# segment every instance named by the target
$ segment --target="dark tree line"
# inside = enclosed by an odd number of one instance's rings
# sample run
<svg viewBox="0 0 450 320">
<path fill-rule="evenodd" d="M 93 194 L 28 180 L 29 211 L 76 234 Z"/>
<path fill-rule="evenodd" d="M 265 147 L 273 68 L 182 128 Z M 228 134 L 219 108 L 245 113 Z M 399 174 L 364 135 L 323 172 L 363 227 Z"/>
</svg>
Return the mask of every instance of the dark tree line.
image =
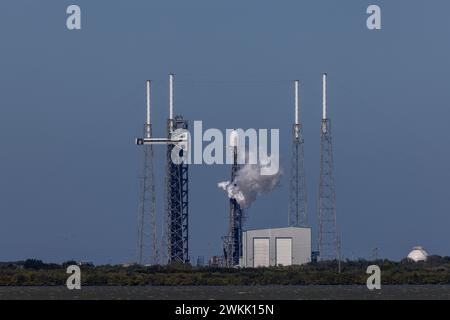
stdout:
<svg viewBox="0 0 450 320">
<path fill-rule="evenodd" d="M 95 266 L 90 264 L 81 266 L 82 276 L 82 285 L 123 285 L 127 286 L 146 285 L 160 285 L 164 286 L 179 285 L 364 285 L 367 279 L 366 268 L 373 263 L 381 267 L 381 276 L 382 284 L 450 284 L 450 258 L 433 256 L 426 262 L 413 263 L 407 260 L 396 262 L 385 260 L 370 261 L 362 260 L 346 261 L 341 263 L 341 273 L 338 273 L 337 261 L 313 263 L 301 266 L 258 268 L 232 269 L 207 267 L 194 267 L 186 265 L 152 266 L 148 267 L 133 265 L 125 267 L 118 265 L 109 265 Z M 34 259 L 30 259 L 22 262 L 10 263 L 0 263 L 0 286 L 15 286 L 28 285 L 33 286 L 64 285 L 67 279 L 66 269 L 68 265 L 76 264 L 76 261 L 68 261 L 62 264 L 47 263 Z"/>
</svg>

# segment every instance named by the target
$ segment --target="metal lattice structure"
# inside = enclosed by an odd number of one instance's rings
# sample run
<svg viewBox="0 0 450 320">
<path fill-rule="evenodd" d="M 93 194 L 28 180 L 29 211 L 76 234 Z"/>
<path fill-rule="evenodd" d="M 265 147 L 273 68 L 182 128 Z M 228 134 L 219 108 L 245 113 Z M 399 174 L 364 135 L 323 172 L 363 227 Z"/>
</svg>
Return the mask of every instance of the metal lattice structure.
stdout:
<svg viewBox="0 0 450 320">
<path fill-rule="evenodd" d="M 141 187 L 138 228 L 138 251 L 137 262 L 140 264 L 144 264 L 148 263 L 153 264 L 157 264 L 158 260 L 157 244 L 156 209 L 156 203 L 154 179 L 153 166 L 153 147 L 150 145 L 145 145 L 143 151 L 143 173 L 141 177 Z M 146 256 L 146 252 L 149 252 L 149 256 Z"/>
<path fill-rule="evenodd" d="M 188 137 L 188 122 L 180 116 L 173 118 L 173 74 L 170 74 L 170 94 L 168 128 L 168 138 L 154 138 L 151 133 L 150 108 L 150 81 L 147 81 L 147 122 L 144 138 L 136 138 L 136 145 L 144 145 L 145 165 L 145 170 L 142 189 L 138 236 L 138 260 L 140 264 L 144 258 L 146 233 L 147 229 L 145 221 L 148 216 L 151 226 L 150 230 L 152 242 L 152 263 L 169 263 L 178 262 L 189 263 L 188 230 L 188 166 L 186 161 Z M 159 252 L 156 240 L 156 222 L 153 168 L 153 152 L 152 145 L 167 145 L 166 159 L 167 163 L 166 178 L 166 193 L 165 220 L 163 224 L 163 232 Z M 172 153 L 178 154 L 179 161 L 172 162 Z"/>
<path fill-rule="evenodd" d="M 157 238 L 156 203 L 153 164 L 153 145 L 145 145 L 143 149 L 143 160 L 140 190 L 140 200 L 138 220 L 138 233 L 137 256 L 137 263 L 140 264 L 158 264 Z M 144 127 L 144 136 L 147 138 L 151 138 L 152 134 L 152 130 L 150 122 L 150 81 L 147 81 L 147 121 Z"/>
<path fill-rule="evenodd" d="M 231 267 L 238 266 L 242 255 L 242 243 L 243 211 L 241 207 L 238 203 L 235 198 L 230 198 L 229 221 L 229 226 L 228 235 L 224 237 L 224 257 L 225 263 L 227 267 Z M 240 167 L 237 163 L 238 154 L 236 144 L 232 147 L 233 149 L 233 163 L 231 173 L 231 183 L 234 183 L 235 180 Z"/>
<path fill-rule="evenodd" d="M 327 75 L 323 74 L 323 115 L 321 129 L 321 144 L 320 167 L 319 201 L 318 206 L 318 247 L 320 256 L 320 260 L 336 260 L 340 261 L 340 241 L 337 228 L 335 195 L 334 170 L 331 127 L 330 121 L 327 117 L 326 110 L 326 85 Z"/>
<path fill-rule="evenodd" d="M 176 146 L 173 144 L 168 144 L 167 149 L 167 169 L 166 182 L 167 190 L 166 223 L 168 259 L 168 263 L 178 262 L 185 263 L 189 263 L 188 230 L 188 165 L 184 162 L 177 164 L 173 163 L 171 156 L 173 150 Z M 181 129 L 188 130 L 188 122 L 178 115 L 175 119 L 169 119 L 168 124 L 168 135 L 170 140 L 173 130 Z"/>
<path fill-rule="evenodd" d="M 295 122 L 293 126 L 293 136 L 291 162 L 290 189 L 290 193 L 288 213 L 288 222 L 289 226 L 298 227 L 308 227 L 307 203 L 306 178 L 304 167 L 304 142 L 301 124 L 299 118 L 299 81 L 294 81 L 295 97 Z"/>
</svg>

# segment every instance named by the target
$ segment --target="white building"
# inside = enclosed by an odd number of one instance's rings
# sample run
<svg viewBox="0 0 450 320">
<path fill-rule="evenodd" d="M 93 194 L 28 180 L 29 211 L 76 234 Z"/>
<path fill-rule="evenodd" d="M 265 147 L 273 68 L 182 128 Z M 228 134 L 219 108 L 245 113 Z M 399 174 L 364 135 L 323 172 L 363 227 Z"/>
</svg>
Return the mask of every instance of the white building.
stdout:
<svg viewBox="0 0 450 320">
<path fill-rule="evenodd" d="M 305 264 L 311 261 L 311 228 L 289 227 L 284 228 L 263 229 L 255 230 L 248 230 L 243 233 L 242 243 L 243 247 L 243 255 L 241 263 L 241 267 L 258 267 L 283 265 L 284 266 Z"/>
</svg>

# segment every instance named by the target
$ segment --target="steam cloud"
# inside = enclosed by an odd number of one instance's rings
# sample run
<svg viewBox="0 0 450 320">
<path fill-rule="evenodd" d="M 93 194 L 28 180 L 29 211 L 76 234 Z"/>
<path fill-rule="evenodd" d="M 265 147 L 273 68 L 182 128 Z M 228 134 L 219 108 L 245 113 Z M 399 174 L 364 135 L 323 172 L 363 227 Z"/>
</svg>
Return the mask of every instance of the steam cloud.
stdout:
<svg viewBox="0 0 450 320">
<path fill-rule="evenodd" d="M 234 182 L 226 181 L 218 183 L 218 187 L 227 192 L 230 199 L 235 199 L 241 207 L 242 209 L 249 208 L 256 199 L 258 195 L 263 195 L 269 193 L 277 187 L 282 173 L 280 169 L 276 174 L 270 175 L 261 175 L 261 169 L 269 165 L 270 163 L 246 164 L 240 168 Z"/>
</svg>

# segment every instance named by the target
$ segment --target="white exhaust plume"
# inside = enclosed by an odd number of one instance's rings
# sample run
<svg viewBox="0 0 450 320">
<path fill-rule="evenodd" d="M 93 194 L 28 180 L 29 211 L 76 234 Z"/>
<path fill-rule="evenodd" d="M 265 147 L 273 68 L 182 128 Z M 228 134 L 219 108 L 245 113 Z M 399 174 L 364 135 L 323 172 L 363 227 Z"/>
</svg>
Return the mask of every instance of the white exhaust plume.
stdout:
<svg viewBox="0 0 450 320">
<path fill-rule="evenodd" d="M 246 164 L 238 171 L 234 182 L 226 181 L 218 183 L 218 187 L 221 188 L 228 193 L 228 197 L 236 200 L 243 210 L 244 209 L 249 208 L 256 199 L 258 195 L 262 195 L 270 193 L 273 190 L 279 185 L 279 181 L 282 174 L 281 168 L 277 173 L 270 175 L 261 175 L 261 169 L 270 166 L 270 159 L 273 155 L 267 161 L 256 164 Z"/>
</svg>

